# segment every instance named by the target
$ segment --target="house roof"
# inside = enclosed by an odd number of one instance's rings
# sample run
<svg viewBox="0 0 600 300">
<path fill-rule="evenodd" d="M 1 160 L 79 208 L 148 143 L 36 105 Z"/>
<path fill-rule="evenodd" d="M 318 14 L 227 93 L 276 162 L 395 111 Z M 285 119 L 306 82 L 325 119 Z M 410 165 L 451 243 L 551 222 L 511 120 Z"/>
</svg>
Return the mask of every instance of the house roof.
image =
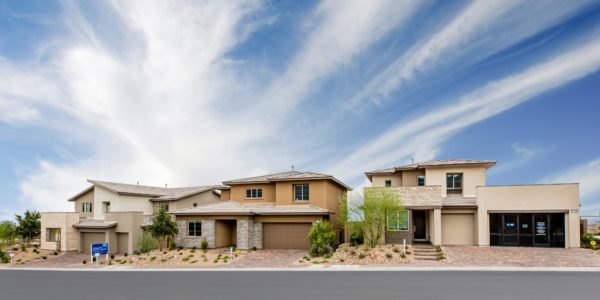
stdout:
<svg viewBox="0 0 600 300">
<path fill-rule="evenodd" d="M 324 174 L 311 172 L 290 171 L 286 172 L 283 172 L 258 176 L 239 179 L 225 181 L 223 184 L 228 185 L 233 185 L 255 183 L 266 183 L 282 181 L 309 180 L 331 180 L 335 182 L 348 190 L 352 190 L 352 188 L 331 175 Z"/>
<path fill-rule="evenodd" d="M 487 168 L 491 167 L 496 164 L 496 161 L 490 160 L 480 160 L 458 159 L 447 159 L 445 160 L 433 160 L 424 162 L 408 164 L 395 167 L 378 170 L 373 171 L 365 172 L 366 175 L 370 180 L 372 175 L 385 174 L 392 174 L 400 171 L 420 169 L 431 167 L 450 166 L 483 166 Z"/>
<path fill-rule="evenodd" d="M 278 205 L 260 204 L 246 205 L 233 201 L 222 201 L 220 202 L 207 204 L 194 207 L 181 209 L 170 212 L 171 214 L 178 215 L 318 215 L 329 214 L 329 211 L 312 205 Z"/>
<path fill-rule="evenodd" d="M 221 186 L 217 185 L 211 186 L 206 186 L 184 187 L 170 188 L 150 186 L 119 183 L 95 180 L 87 180 L 94 185 L 92 185 L 68 200 L 73 201 L 94 188 L 95 185 L 109 190 L 118 194 L 137 195 L 153 197 L 150 201 L 173 201 L 207 191 L 219 189 Z"/>
</svg>

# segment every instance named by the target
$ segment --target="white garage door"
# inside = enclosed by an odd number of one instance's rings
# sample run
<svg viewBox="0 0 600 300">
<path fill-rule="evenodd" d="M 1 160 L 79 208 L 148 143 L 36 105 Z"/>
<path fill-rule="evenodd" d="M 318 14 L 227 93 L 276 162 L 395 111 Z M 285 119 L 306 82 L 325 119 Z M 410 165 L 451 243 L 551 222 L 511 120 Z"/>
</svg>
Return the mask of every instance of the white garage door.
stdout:
<svg viewBox="0 0 600 300">
<path fill-rule="evenodd" d="M 442 245 L 475 245 L 475 237 L 474 214 L 464 213 L 455 213 L 451 214 L 442 214 Z"/>
</svg>

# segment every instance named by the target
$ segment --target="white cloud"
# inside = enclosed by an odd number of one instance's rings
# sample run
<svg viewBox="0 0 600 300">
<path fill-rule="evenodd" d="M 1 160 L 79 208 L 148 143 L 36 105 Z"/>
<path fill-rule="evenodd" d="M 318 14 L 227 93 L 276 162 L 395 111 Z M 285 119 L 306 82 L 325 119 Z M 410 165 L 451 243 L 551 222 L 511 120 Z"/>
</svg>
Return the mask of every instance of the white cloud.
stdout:
<svg viewBox="0 0 600 300">
<path fill-rule="evenodd" d="M 417 43 L 382 72 L 370 80 L 366 86 L 347 103 L 350 108 L 367 104 L 381 104 L 392 92 L 397 90 L 420 75 L 461 60 L 460 68 L 516 43 L 564 19 L 588 4 L 584 2 L 569 2 L 559 1 L 539 3 L 516 0 L 493 1 L 485 0 L 478 0 L 468 5 L 440 30 L 426 37 Z M 532 11 L 537 16 L 531 19 Z M 468 56 L 467 60 L 460 59 Z"/>
<path fill-rule="evenodd" d="M 490 175 L 503 173 L 525 165 L 531 161 L 536 159 L 548 151 L 552 150 L 552 147 L 541 147 L 533 145 L 524 145 L 520 142 L 514 142 L 511 147 L 513 154 L 512 158 L 505 162 L 491 169 L 488 173 Z"/>
<path fill-rule="evenodd" d="M 370 170 L 388 166 L 392 162 L 407 158 L 412 154 L 426 153 L 425 158 L 435 156 L 440 145 L 447 139 L 462 129 L 511 108 L 540 94 L 594 72 L 600 67 L 600 39 L 596 38 L 588 43 L 559 55 L 547 61 L 534 66 L 520 73 L 490 83 L 462 97 L 455 102 L 410 120 L 404 120 L 379 136 L 367 142 L 336 165 L 333 169 L 335 174 L 347 174 L 357 170 Z"/>
<path fill-rule="evenodd" d="M 573 167 L 569 169 L 558 172 L 543 179 L 539 182 L 562 183 L 580 183 L 580 198 L 586 198 L 595 195 L 600 196 L 600 158 Z"/>
</svg>

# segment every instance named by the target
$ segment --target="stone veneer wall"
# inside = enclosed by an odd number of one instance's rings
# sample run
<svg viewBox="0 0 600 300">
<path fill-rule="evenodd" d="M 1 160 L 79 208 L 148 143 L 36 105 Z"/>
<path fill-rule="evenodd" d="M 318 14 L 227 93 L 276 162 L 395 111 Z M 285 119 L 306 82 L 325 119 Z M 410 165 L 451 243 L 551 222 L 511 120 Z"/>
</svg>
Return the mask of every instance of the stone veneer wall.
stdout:
<svg viewBox="0 0 600 300">
<path fill-rule="evenodd" d="M 50 212 L 48 213 L 41 213 L 41 235 L 40 239 L 41 243 L 41 248 L 47 250 L 75 251 L 79 250 L 80 239 L 78 231 L 72 226 L 79 222 L 80 213 L 74 212 Z M 46 242 L 46 233 L 48 228 L 61 228 L 61 238 L 60 247 L 57 247 L 57 242 Z"/>
<path fill-rule="evenodd" d="M 252 238 L 252 243 L 250 248 L 255 247 L 258 249 L 263 249 L 263 232 L 262 227 L 263 223 L 259 223 L 257 222 L 255 223 L 254 224 L 254 228 Z"/>
<path fill-rule="evenodd" d="M 250 238 L 254 236 L 254 224 L 253 220 L 237 220 L 237 236 L 236 247 L 239 249 L 246 250 L 255 247 L 251 244 L 253 244 L 252 238 Z"/>
<path fill-rule="evenodd" d="M 442 186 L 422 186 L 420 187 L 395 187 L 404 206 L 415 207 L 421 206 L 428 207 L 438 207 L 442 205 Z M 369 187 L 364 189 L 370 189 Z"/>
<path fill-rule="evenodd" d="M 179 231 L 175 239 L 176 245 L 181 246 L 188 248 L 196 247 L 200 249 L 202 240 L 206 239 L 209 248 L 215 248 L 215 220 L 208 220 L 201 220 L 202 224 L 202 235 L 198 237 L 192 237 L 188 236 L 188 228 L 187 226 L 188 220 L 177 220 L 178 230 Z"/>
</svg>

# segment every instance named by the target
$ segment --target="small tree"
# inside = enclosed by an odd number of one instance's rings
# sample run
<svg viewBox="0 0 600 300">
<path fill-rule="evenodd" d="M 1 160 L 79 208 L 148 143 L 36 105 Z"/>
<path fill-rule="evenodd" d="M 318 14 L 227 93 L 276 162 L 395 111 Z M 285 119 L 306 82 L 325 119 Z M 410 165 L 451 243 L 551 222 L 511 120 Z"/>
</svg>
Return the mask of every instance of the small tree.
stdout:
<svg viewBox="0 0 600 300">
<path fill-rule="evenodd" d="M 165 209 L 161 207 L 152 218 L 152 224 L 148 228 L 148 232 L 150 232 L 152 236 L 158 240 L 159 245 L 159 249 L 162 250 L 165 245 L 168 245 L 168 241 L 178 233 L 178 229 L 177 224 L 173 219 L 166 211 Z"/>
<path fill-rule="evenodd" d="M 138 246 L 140 250 L 141 253 L 146 253 L 152 250 L 154 250 L 158 248 L 158 244 L 157 240 L 153 237 L 151 233 L 144 231 L 144 233 L 139 237 L 138 242 Z"/>
<path fill-rule="evenodd" d="M 352 198 L 342 202 L 340 216 L 340 222 L 346 226 L 346 228 L 351 227 L 353 231 L 357 231 L 362 232 L 365 244 L 370 248 L 374 248 L 384 236 L 385 232 L 388 213 L 393 212 L 402 212 L 404 209 L 398 194 L 396 190 L 392 188 L 366 188 L 363 195 L 357 194 Z"/>
<path fill-rule="evenodd" d="M 22 237 L 23 241 L 30 245 L 32 239 L 36 238 L 40 236 L 41 228 L 41 214 L 36 211 L 31 211 L 27 210 L 23 216 L 17 215 L 16 216 L 17 223 L 16 232 L 18 236 Z"/>
<path fill-rule="evenodd" d="M 329 254 L 333 252 L 333 248 L 335 241 L 335 232 L 331 225 L 328 221 L 321 221 L 312 224 L 308 237 L 311 243 L 311 248 L 309 252 L 310 256 L 319 256 Z"/>
<path fill-rule="evenodd" d="M 2 245 L 9 246 L 13 245 L 16 237 L 17 236 L 15 223 L 11 221 L 4 221 L 0 223 L 0 249 Z"/>
</svg>

